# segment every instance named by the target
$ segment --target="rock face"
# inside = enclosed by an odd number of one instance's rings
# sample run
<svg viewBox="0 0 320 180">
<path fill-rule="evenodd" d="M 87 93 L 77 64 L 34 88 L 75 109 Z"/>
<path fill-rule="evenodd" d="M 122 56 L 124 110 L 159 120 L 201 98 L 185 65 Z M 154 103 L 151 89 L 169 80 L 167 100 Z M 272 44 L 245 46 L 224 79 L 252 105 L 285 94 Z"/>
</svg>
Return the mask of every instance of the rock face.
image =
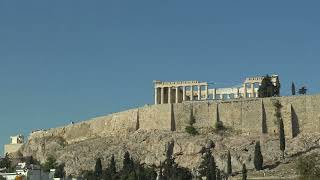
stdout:
<svg viewBox="0 0 320 180">
<path fill-rule="evenodd" d="M 231 151 L 233 171 L 241 171 L 242 164 L 246 162 L 248 169 L 253 169 L 253 156 L 255 141 L 260 140 L 264 159 L 264 164 L 271 167 L 276 165 L 280 161 L 281 153 L 279 149 L 279 142 L 276 137 L 264 136 L 250 136 L 243 134 L 235 134 L 234 132 L 214 133 L 208 133 L 205 135 L 192 136 L 186 133 L 180 133 L 167 131 L 152 130 L 148 131 L 137 131 L 129 135 L 117 136 L 112 136 L 100 138 L 94 138 L 83 141 L 70 144 L 66 144 L 62 138 L 51 137 L 31 139 L 24 147 L 22 151 L 24 155 L 32 155 L 43 162 L 48 155 L 53 155 L 57 157 L 58 161 L 66 163 L 66 169 L 67 173 L 77 175 L 83 170 L 92 170 L 95 164 L 96 158 L 100 157 L 103 161 L 103 166 L 107 165 L 112 154 L 114 154 L 119 168 L 122 164 L 122 159 L 125 152 L 129 151 L 133 158 L 148 165 L 158 165 L 164 161 L 167 147 L 169 142 L 174 142 L 173 154 L 178 164 L 193 170 L 197 169 L 201 161 L 204 148 L 211 148 L 216 161 L 219 168 L 226 171 L 227 163 L 227 150 Z M 320 147 L 319 141 L 320 135 L 316 136 L 300 136 L 287 141 L 286 157 L 290 159 Z"/>
<path fill-rule="evenodd" d="M 26 156 L 32 155 L 39 160 L 43 162 L 48 155 L 53 155 L 61 162 L 66 163 L 66 170 L 68 174 L 79 174 L 81 170 L 93 170 L 96 158 L 101 157 L 105 166 L 113 153 L 120 167 L 125 151 L 129 151 L 131 155 L 142 163 L 159 165 L 165 158 L 166 150 L 169 142 L 174 142 L 173 154 L 180 166 L 195 170 L 199 166 L 204 149 L 211 148 L 220 169 L 226 170 L 227 151 L 231 151 L 233 171 L 241 171 L 242 164 L 246 163 L 249 169 L 253 169 L 253 154 L 255 141 L 260 140 L 265 164 L 271 167 L 275 167 L 279 164 L 281 153 L 279 149 L 278 132 L 276 121 L 274 101 L 279 101 L 282 106 L 281 112 L 284 124 L 286 139 L 286 155 L 289 159 L 319 149 L 320 117 L 320 96 L 300 96 L 298 97 L 289 97 L 224 101 L 198 102 L 147 106 L 105 116 L 63 127 L 32 133 L 27 143 L 22 147 L 21 152 Z M 188 126 L 191 118 L 195 120 L 194 126 L 201 134 L 193 137 L 185 132 L 185 127 Z M 213 128 L 217 121 L 221 121 L 228 130 L 221 132 L 217 132 Z"/>
</svg>

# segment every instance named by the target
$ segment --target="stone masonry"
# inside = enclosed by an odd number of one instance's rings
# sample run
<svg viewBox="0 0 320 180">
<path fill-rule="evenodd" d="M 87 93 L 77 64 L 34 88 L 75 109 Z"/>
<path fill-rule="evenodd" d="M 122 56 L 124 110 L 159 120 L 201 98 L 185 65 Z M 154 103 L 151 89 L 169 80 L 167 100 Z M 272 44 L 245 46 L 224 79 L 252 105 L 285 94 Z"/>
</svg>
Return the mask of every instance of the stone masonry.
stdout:
<svg viewBox="0 0 320 180">
<path fill-rule="evenodd" d="M 29 139 L 53 136 L 63 139 L 67 143 L 78 142 L 93 138 L 112 136 L 120 134 L 128 134 L 137 130 L 159 130 L 184 132 L 192 114 L 197 122 L 193 125 L 200 130 L 214 127 L 214 125 L 218 120 L 223 122 L 225 126 L 243 132 L 241 133 L 255 134 L 259 135 L 263 132 L 272 135 L 277 135 L 278 131 L 278 127 L 276 122 L 274 101 L 278 101 L 282 104 L 283 108 L 281 109 L 285 128 L 285 135 L 292 138 L 301 133 L 306 134 L 320 132 L 320 95 L 307 96 L 303 96 L 280 97 L 274 98 L 260 98 L 238 99 L 222 101 L 218 100 L 212 101 L 193 101 L 174 104 L 162 104 L 146 106 L 139 108 L 95 118 L 91 120 L 73 124 L 63 127 L 51 129 L 44 131 L 38 131 L 31 134 Z"/>
</svg>

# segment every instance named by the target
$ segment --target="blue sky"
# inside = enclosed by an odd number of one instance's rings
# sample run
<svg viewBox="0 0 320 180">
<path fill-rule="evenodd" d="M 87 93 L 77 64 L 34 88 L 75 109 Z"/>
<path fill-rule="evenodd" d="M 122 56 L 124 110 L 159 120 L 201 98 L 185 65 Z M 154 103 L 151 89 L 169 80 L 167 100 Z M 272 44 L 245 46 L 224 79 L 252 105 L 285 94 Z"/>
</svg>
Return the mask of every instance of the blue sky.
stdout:
<svg viewBox="0 0 320 180">
<path fill-rule="evenodd" d="M 222 85 L 237 85 L 247 76 L 277 73 L 281 77 L 283 95 L 289 94 L 291 81 L 295 81 L 297 86 L 306 85 L 311 93 L 319 92 L 320 24 L 320 1 L 277 0 L 265 1 L 219 1 L 205 0 L 201 1 L 187 0 L 110 0 L 106 1 L 60 0 L 18 1 L 0 1 L 0 143 L 2 152 L 2 145 L 9 142 L 9 136 L 20 133 L 29 134 L 31 130 L 61 126 L 73 121 L 78 121 L 130 108 L 153 103 L 153 91 L 152 80 L 197 80 L 212 81 Z"/>
</svg>

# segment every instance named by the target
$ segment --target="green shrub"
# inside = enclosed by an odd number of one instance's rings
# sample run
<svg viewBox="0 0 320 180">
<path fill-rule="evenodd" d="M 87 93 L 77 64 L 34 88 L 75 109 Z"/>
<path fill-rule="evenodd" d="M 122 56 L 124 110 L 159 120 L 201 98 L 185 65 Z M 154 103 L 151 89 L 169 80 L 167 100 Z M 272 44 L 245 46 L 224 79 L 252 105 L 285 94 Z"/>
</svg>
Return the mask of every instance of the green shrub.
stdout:
<svg viewBox="0 0 320 180">
<path fill-rule="evenodd" d="M 296 172 L 303 178 L 307 178 L 320 177 L 320 168 L 318 163 L 317 165 L 318 160 L 317 159 L 317 155 L 315 154 L 310 154 L 312 155 L 307 155 L 309 156 L 299 158 L 296 164 Z"/>
<path fill-rule="evenodd" d="M 194 128 L 191 124 L 189 127 L 188 125 L 185 129 L 188 134 L 194 135 L 198 135 L 199 134 L 195 127 Z"/>
</svg>

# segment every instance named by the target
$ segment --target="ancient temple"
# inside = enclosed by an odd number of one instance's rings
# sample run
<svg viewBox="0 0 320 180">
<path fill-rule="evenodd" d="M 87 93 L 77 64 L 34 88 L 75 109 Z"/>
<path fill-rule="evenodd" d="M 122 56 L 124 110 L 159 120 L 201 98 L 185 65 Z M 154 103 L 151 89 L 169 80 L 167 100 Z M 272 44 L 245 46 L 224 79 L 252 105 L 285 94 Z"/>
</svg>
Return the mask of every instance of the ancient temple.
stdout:
<svg viewBox="0 0 320 180">
<path fill-rule="evenodd" d="M 214 100 L 232 99 L 241 98 L 254 98 L 258 97 L 258 90 L 264 77 L 265 76 L 258 76 L 256 77 L 249 77 L 245 79 L 241 87 L 221 88 L 210 88 L 208 82 L 192 81 L 163 82 L 158 80 L 153 81 L 154 83 L 154 92 L 155 104 L 180 103 L 184 101 L 191 101 Z M 279 78 L 278 75 L 272 75 L 271 78 L 272 83 L 277 87 L 280 86 Z"/>
</svg>

